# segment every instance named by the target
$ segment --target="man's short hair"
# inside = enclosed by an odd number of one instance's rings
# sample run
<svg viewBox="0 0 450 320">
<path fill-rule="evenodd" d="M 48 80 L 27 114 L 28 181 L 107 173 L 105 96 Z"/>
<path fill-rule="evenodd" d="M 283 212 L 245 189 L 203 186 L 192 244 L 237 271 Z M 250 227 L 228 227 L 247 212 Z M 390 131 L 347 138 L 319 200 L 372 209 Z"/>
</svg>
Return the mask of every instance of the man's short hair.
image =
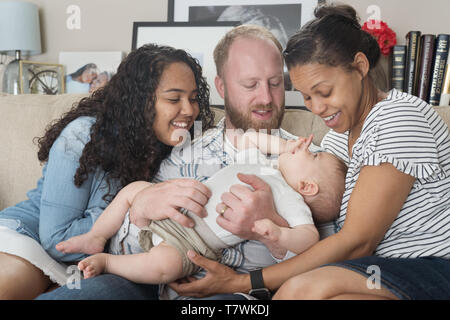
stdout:
<svg viewBox="0 0 450 320">
<path fill-rule="evenodd" d="M 276 45 L 282 55 L 282 47 L 280 43 L 274 35 L 267 29 L 263 27 L 255 25 L 245 24 L 236 27 L 229 31 L 219 42 L 216 46 L 213 54 L 217 72 L 217 75 L 222 76 L 223 67 L 228 58 L 229 50 L 233 42 L 237 39 L 241 37 L 252 38 L 257 38 L 265 40 L 272 41 Z"/>
</svg>

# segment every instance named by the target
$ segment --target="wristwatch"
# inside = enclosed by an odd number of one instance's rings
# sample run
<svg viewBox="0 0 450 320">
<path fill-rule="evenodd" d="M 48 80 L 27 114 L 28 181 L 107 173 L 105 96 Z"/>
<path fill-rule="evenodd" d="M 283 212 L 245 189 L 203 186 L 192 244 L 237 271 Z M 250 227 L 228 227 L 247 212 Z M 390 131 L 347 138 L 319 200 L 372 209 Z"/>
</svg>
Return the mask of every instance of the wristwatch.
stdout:
<svg viewBox="0 0 450 320">
<path fill-rule="evenodd" d="M 250 290 L 248 294 L 260 300 L 270 300 L 271 296 L 271 292 L 266 288 L 265 289 L 262 273 L 262 269 L 258 269 L 250 271 L 250 277 L 252 289 Z"/>
</svg>

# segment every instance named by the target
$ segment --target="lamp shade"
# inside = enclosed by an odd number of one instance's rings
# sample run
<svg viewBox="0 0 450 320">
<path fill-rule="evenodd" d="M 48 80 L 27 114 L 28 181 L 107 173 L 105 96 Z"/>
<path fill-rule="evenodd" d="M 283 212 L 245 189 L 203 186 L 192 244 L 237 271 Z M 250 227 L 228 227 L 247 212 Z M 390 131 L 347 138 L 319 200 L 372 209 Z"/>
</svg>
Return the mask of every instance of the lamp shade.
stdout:
<svg viewBox="0 0 450 320">
<path fill-rule="evenodd" d="M 0 1 L 0 52 L 6 53 L 8 55 L 14 55 L 15 51 L 19 50 L 26 55 L 33 55 L 41 53 L 41 43 L 38 7 L 34 4 L 28 2 L 18 1 Z"/>
</svg>

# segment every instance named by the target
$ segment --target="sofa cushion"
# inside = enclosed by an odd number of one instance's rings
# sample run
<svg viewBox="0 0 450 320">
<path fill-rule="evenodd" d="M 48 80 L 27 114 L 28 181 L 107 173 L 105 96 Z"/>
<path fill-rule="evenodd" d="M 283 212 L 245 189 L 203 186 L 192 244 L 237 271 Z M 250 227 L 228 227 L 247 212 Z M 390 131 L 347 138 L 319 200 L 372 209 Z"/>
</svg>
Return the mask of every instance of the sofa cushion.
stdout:
<svg viewBox="0 0 450 320">
<path fill-rule="evenodd" d="M 450 126 L 450 107 L 448 106 L 441 106 L 433 108 L 439 113 L 441 117 L 447 125 L 449 128 Z"/>
<path fill-rule="evenodd" d="M 34 187 L 41 174 L 42 167 L 37 159 L 38 146 L 33 142 L 33 138 L 43 136 L 49 123 L 59 118 L 62 114 L 70 109 L 72 105 L 87 95 L 83 94 L 67 94 L 54 96 L 48 95 L 21 95 L 15 96 L 0 93 L 0 144 L 2 152 L 0 159 L 0 210 L 8 206 L 12 206 L 18 202 L 26 199 L 26 192 Z M 281 127 L 296 135 L 305 136 L 314 133 L 314 143 L 318 145 L 328 129 L 320 118 L 307 111 L 294 109 L 287 109 Z M 435 107 L 446 123 L 450 124 L 450 107 Z M 225 115 L 223 109 L 214 108 L 216 122 Z"/>
<path fill-rule="evenodd" d="M 37 153 L 38 149 L 37 144 L 33 142 L 33 137 L 40 137 L 44 135 L 45 129 L 51 121 L 59 118 L 61 114 L 69 110 L 74 102 L 79 100 L 85 95 L 62 95 L 58 96 L 30 95 L 13 96 L 11 95 L 0 94 L 0 144 L 2 147 L 2 154 L 0 158 L 0 209 L 13 205 L 18 202 L 25 199 L 25 195 L 27 191 L 36 186 L 36 183 L 41 173 L 41 166 L 37 158 Z"/>
</svg>

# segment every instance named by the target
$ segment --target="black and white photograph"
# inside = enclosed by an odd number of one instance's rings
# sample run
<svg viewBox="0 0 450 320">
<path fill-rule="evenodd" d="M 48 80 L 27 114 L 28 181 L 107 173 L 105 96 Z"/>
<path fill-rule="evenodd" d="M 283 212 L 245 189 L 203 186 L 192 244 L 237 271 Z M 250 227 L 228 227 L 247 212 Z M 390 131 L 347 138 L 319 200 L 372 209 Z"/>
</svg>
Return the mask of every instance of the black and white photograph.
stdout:
<svg viewBox="0 0 450 320">
<path fill-rule="evenodd" d="M 283 48 L 285 48 L 288 40 L 300 27 L 313 18 L 314 9 L 322 0 L 249 0 L 245 1 L 241 0 L 169 0 L 169 21 L 200 22 L 207 22 L 238 21 L 242 24 L 252 24 L 262 26 L 270 30 L 279 41 Z M 294 91 L 286 67 L 285 72 L 286 106 L 303 106 L 303 99 L 299 93 Z"/>
<path fill-rule="evenodd" d="M 289 37 L 295 33 L 300 27 L 312 18 L 314 9 L 320 1 L 316 0 L 221 0 L 169 0 L 169 19 L 173 18 L 173 21 L 179 22 L 186 21 L 192 22 L 231 21 L 238 21 L 242 24 L 253 24 L 263 26 L 270 30 L 278 39 L 284 48 Z"/>
<path fill-rule="evenodd" d="M 195 6 L 189 8 L 189 21 L 236 21 L 237 17 L 242 24 L 252 24 L 264 26 L 270 30 L 278 39 L 284 48 L 287 43 L 289 35 L 292 35 L 300 27 L 300 21 L 298 18 L 301 16 L 302 4 L 287 4 L 285 5 L 253 5 L 231 6 Z"/>
</svg>

